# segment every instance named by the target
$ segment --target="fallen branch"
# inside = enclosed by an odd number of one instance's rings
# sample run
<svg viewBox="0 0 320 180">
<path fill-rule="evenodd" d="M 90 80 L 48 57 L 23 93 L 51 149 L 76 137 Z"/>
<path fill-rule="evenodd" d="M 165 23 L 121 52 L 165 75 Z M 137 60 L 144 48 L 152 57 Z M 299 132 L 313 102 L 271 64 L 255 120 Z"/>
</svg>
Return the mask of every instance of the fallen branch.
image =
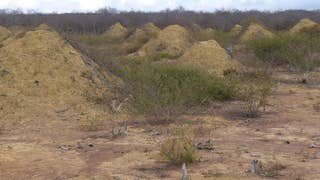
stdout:
<svg viewBox="0 0 320 180">
<path fill-rule="evenodd" d="M 310 147 L 311 148 L 320 148 L 320 145 L 315 144 L 311 144 Z"/>
</svg>

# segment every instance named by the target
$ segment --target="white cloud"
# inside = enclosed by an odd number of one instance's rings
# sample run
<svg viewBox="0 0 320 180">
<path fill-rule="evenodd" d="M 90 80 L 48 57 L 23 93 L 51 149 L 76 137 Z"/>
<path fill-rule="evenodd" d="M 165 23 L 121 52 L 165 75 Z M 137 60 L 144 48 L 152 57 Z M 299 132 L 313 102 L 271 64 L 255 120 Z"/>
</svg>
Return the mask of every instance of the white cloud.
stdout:
<svg viewBox="0 0 320 180">
<path fill-rule="evenodd" d="M 134 10 L 157 11 L 169 8 L 173 9 L 179 6 L 182 6 L 188 9 L 195 10 L 201 10 L 210 11 L 223 8 L 228 9 L 251 9 L 266 10 L 289 9 L 320 9 L 320 0 L 303 0 L 305 1 L 297 0 L 0 0 L 0 9 L 6 9 L 4 8 L 14 9 L 21 8 L 19 9 L 27 10 L 32 9 L 44 12 L 53 12 L 51 11 L 60 12 L 83 11 L 93 11 L 105 7 L 109 7 L 116 8 L 122 10 Z"/>
</svg>

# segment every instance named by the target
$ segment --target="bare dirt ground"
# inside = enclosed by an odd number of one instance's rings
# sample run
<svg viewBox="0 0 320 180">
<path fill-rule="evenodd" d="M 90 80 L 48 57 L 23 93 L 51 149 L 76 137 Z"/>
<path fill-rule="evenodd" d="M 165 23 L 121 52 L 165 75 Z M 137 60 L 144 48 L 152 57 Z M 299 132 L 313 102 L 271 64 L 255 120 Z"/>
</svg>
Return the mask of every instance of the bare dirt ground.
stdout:
<svg viewBox="0 0 320 180">
<path fill-rule="evenodd" d="M 213 105 L 206 109 L 196 109 L 184 116 L 182 121 L 168 124 L 156 125 L 151 125 L 138 117 L 130 119 L 118 120 L 120 124 L 125 120 L 129 121 L 129 133 L 127 137 L 112 138 L 111 127 L 107 125 L 103 130 L 89 132 L 81 130 L 77 122 L 78 112 L 67 111 L 59 112 L 49 107 L 41 107 L 36 115 L 21 128 L 10 131 L 4 131 L 0 136 L 0 180 L 40 179 L 134 179 L 138 177 L 142 179 L 181 179 L 181 167 L 169 165 L 159 156 L 160 144 L 169 133 L 171 128 L 184 124 L 190 125 L 196 131 L 196 141 L 213 139 L 215 147 L 214 152 L 204 151 L 199 152 L 200 161 L 187 167 L 192 179 L 306 179 L 315 180 L 320 179 L 320 149 L 309 147 L 314 143 L 320 143 L 320 88 L 308 86 L 296 83 L 280 83 L 275 94 L 272 98 L 271 105 L 262 117 L 254 119 L 247 119 L 240 116 L 236 111 L 239 107 L 239 102 L 233 102 Z M 265 166 L 281 166 L 274 177 L 265 177 L 248 173 L 251 161 L 255 159 L 262 161 Z"/>
</svg>

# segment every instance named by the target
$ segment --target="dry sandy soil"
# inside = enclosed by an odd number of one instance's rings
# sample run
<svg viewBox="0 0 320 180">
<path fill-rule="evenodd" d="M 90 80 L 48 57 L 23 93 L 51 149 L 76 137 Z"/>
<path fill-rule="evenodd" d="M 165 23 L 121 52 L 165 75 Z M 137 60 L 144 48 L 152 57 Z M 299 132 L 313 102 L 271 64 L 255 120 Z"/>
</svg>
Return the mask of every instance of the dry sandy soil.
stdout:
<svg viewBox="0 0 320 180">
<path fill-rule="evenodd" d="M 192 179 L 310 179 L 315 180 L 320 178 L 320 149 L 309 147 L 314 143 L 320 143 L 320 87 L 311 87 L 301 84 L 279 79 L 279 84 L 277 90 L 267 111 L 262 117 L 254 119 L 247 119 L 240 117 L 236 110 L 239 106 L 238 102 L 215 104 L 206 109 L 194 109 L 179 122 L 159 125 L 150 125 L 142 118 L 135 117 L 128 119 L 118 120 L 119 125 L 127 120 L 129 124 L 129 131 L 127 137 L 112 138 L 111 129 L 111 123 L 106 124 L 104 129 L 97 131 L 84 131 L 76 124 L 77 112 L 69 111 L 56 111 L 44 106 L 39 114 L 35 115 L 31 123 L 21 128 L 10 131 L 4 131 L 0 136 L 0 179 L 13 179 L 17 180 L 28 179 L 134 179 L 138 177 L 142 179 L 181 179 L 181 167 L 169 165 L 159 156 L 160 144 L 173 127 L 188 123 L 196 131 L 196 141 L 213 139 L 215 147 L 215 151 L 199 151 L 200 158 L 198 162 L 187 167 Z M 264 177 L 248 173 L 251 161 L 255 159 L 262 161 L 265 166 L 274 167 L 281 167 L 275 170 L 278 174 L 274 177 Z M 289 74 L 284 74 L 287 79 L 294 78 Z"/>
</svg>

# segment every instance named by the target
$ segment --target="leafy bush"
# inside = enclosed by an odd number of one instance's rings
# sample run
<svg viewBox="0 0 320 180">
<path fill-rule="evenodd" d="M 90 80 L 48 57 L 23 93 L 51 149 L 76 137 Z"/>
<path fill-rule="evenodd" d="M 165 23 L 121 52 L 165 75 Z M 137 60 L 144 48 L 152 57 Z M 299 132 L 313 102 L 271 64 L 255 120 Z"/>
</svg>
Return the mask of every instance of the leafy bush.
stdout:
<svg viewBox="0 0 320 180">
<path fill-rule="evenodd" d="M 210 75 L 208 73 L 193 69 L 181 68 L 174 65 L 153 64 L 147 63 L 136 64 L 132 63 L 120 67 L 118 73 L 124 80 L 128 86 L 129 93 L 133 95 L 134 99 L 133 104 L 134 108 L 139 112 L 151 115 L 161 119 L 170 120 L 172 115 L 176 115 L 182 112 L 189 107 L 196 105 L 201 105 L 214 100 L 228 100 L 232 98 L 234 94 L 234 90 L 232 86 L 226 83 L 224 79 Z"/>
<path fill-rule="evenodd" d="M 246 79 L 246 81 L 251 82 L 242 86 L 240 90 L 240 96 L 243 101 L 242 106 L 242 110 L 245 116 L 249 118 L 255 118 L 259 116 L 262 111 L 263 113 L 266 109 L 266 107 L 269 103 L 269 97 L 273 94 L 275 87 L 275 83 L 271 77 L 265 72 L 261 71 L 253 71 L 255 72 L 248 73 L 244 75 L 243 75 L 242 79 Z"/>
<path fill-rule="evenodd" d="M 220 31 L 216 30 L 214 34 L 214 38 L 223 48 L 227 48 L 232 45 L 235 39 L 234 35 L 233 34 L 229 32 Z"/>
<path fill-rule="evenodd" d="M 253 17 L 248 17 L 250 18 L 246 18 L 241 21 L 242 26 L 247 27 L 251 24 L 254 23 L 259 23 L 259 20 L 257 18 Z"/>
<path fill-rule="evenodd" d="M 290 33 L 282 33 L 277 36 L 272 37 L 268 37 L 250 40 L 247 45 L 247 46 L 258 58 L 264 62 L 269 63 L 275 65 L 288 65 L 297 69 L 302 70 L 310 70 L 320 64 L 320 58 L 319 54 L 320 48 L 320 36 L 315 33 L 309 33 L 303 32 L 305 33 L 288 34 Z"/>
<path fill-rule="evenodd" d="M 189 134 L 187 130 L 183 128 L 178 128 L 175 133 L 165 141 L 162 145 L 160 153 L 165 158 L 171 163 L 173 164 L 177 164 L 181 165 L 183 163 L 194 163 L 197 158 L 196 149 L 193 143 L 193 139 L 192 138 Z"/>
</svg>

